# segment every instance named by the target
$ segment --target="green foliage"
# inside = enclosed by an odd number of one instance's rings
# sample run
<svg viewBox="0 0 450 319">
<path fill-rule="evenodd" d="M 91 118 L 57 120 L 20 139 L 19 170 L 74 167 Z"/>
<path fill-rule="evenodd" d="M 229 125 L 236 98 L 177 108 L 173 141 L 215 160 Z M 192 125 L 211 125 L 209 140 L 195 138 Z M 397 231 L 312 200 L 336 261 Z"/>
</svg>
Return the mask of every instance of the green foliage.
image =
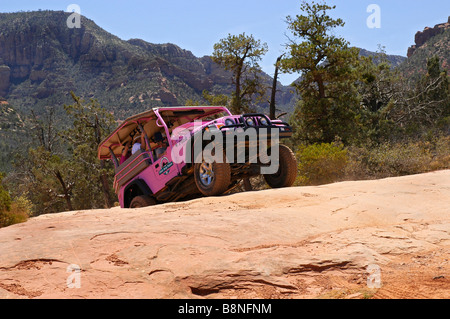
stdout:
<svg viewBox="0 0 450 319">
<path fill-rule="evenodd" d="M 88 103 L 71 92 L 74 103 L 70 105 L 64 105 L 64 108 L 68 115 L 72 117 L 73 121 L 73 128 L 69 129 L 62 133 L 63 138 L 65 139 L 75 147 L 86 144 L 93 149 L 89 152 L 93 154 L 97 152 L 97 148 L 100 143 L 111 131 L 116 125 L 113 115 L 104 108 L 100 106 L 97 100 L 91 99 Z"/>
<path fill-rule="evenodd" d="M 358 78 L 359 54 L 359 49 L 349 47 L 349 43 L 342 38 L 336 37 L 333 32 L 335 28 L 344 26 L 344 22 L 340 19 L 332 19 L 327 12 L 335 8 L 322 4 L 303 2 L 301 6 L 304 15 L 298 15 L 294 18 L 290 16 L 287 17 L 288 27 L 294 37 L 287 46 L 288 54 L 281 62 L 282 69 L 286 72 L 302 72 L 302 77 L 299 82 L 293 84 L 301 97 L 300 101 L 295 110 L 293 122 L 298 131 L 297 138 L 304 142 L 311 143 L 332 142 L 338 137 L 346 143 L 356 138 L 359 127 L 359 114 L 360 104 L 355 83 Z"/>
<path fill-rule="evenodd" d="M 446 71 L 441 68 L 441 64 L 438 57 L 428 58 L 426 65 L 427 73 L 414 82 L 403 77 L 403 73 L 398 69 L 394 69 L 382 47 L 376 55 L 367 57 L 358 57 L 358 50 L 351 48 L 345 40 L 334 35 L 333 29 L 344 26 L 342 19 L 332 19 L 327 12 L 335 8 L 322 4 L 302 2 L 303 15 L 298 15 L 294 18 L 288 17 L 288 27 L 295 37 L 287 46 L 289 54 L 282 62 L 283 69 L 288 72 L 302 72 L 302 79 L 294 85 L 301 97 L 290 120 L 295 129 L 294 139 L 299 142 L 310 143 L 332 142 L 337 138 L 347 145 L 369 145 L 402 140 L 406 135 L 415 140 L 429 130 L 444 131 L 449 129 L 450 109 L 449 79 Z"/>
<path fill-rule="evenodd" d="M 362 58 L 359 66 L 360 74 L 360 78 L 357 85 L 361 106 L 361 134 L 359 140 L 354 144 L 360 144 L 384 141 L 401 134 L 399 128 L 391 116 L 392 112 L 400 106 L 400 102 L 403 98 L 403 80 L 398 70 L 393 68 L 382 48 L 375 57 Z"/>
<path fill-rule="evenodd" d="M 10 174 L 15 197 L 25 196 L 32 204 L 33 215 L 37 215 L 77 209 L 85 209 L 111 207 L 115 201 L 111 190 L 113 171 L 112 164 L 97 160 L 97 148 L 101 140 L 108 135 L 111 130 L 116 124 L 111 114 L 99 106 L 96 101 L 92 100 L 88 103 L 72 93 L 74 104 L 65 106 L 66 111 L 73 123 L 71 127 L 65 130 L 54 118 L 52 108 L 47 109 L 47 115 L 40 118 L 33 116 L 29 129 L 35 140 L 24 144 L 22 149 L 29 150 L 15 154 L 15 170 Z M 27 190 L 24 195 L 21 190 Z"/>
<path fill-rule="evenodd" d="M 206 90 L 204 90 L 203 93 L 203 98 L 207 101 L 209 105 L 214 106 L 228 106 L 230 103 L 230 98 L 227 96 L 223 94 L 219 94 L 217 95 L 211 94 Z"/>
<path fill-rule="evenodd" d="M 378 144 L 359 146 L 352 145 L 345 147 L 340 143 L 325 143 L 300 146 L 296 154 L 298 162 L 298 172 L 297 185 L 317 185 L 346 180 L 355 180 L 374 179 L 423 173 L 443 169 L 450 169 L 450 137 L 445 135 L 430 136 L 418 141 L 408 140 L 401 142 L 385 142 Z"/>
<path fill-rule="evenodd" d="M 6 212 L 10 210 L 11 208 L 11 200 L 10 195 L 8 191 L 4 189 L 2 183 L 4 176 L 1 172 L 0 174 L 0 213 Z"/>
<path fill-rule="evenodd" d="M 322 144 L 302 145 L 297 152 L 296 155 L 298 162 L 298 175 L 296 183 L 298 185 L 316 185 L 334 182 L 345 176 L 345 170 L 348 160 L 347 151 L 341 143 L 320 143 Z"/>
<path fill-rule="evenodd" d="M 68 210 L 73 210 L 71 195 L 71 191 L 76 177 L 74 173 L 70 159 L 62 154 L 57 154 L 52 151 L 45 149 L 42 145 L 35 148 L 30 148 L 26 154 L 18 154 L 15 161 L 16 171 L 14 181 L 14 188 L 16 189 L 17 197 L 21 195 L 20 189 L 26 190 L 26 196 L 33 204 L 33 215 L 38 215 L 48 213 L 53 213 Z"/>
<path fill-rule="evenodd" d="M 30 204 L 24 197 L 20 197 L 16 199 L 12 200 L 10 195 L 8 191 L 4 188 L 3 183 L 3 179 L 4 177 L 2 173 L 0 173 L 0 228 L 26 221 L 29 215 L 30 211 Z"/>
<path fill-rule="evenodd" d="M 71 198 L 71 189 L 73 185 L 74 176 L 72 173 L 70 158 L 65 151 L 58 134 L 61 124 L 55 117 L 56 110 L 52 107 L 47 107 L 41 116 L 36 115 L 32 110 L 30 117 L 26 120 L 26 126 L 21 138 L 21 144 L 16 153 L 14 159 L 14 169 L 11 173 L 11 189 L 15 197 L 26 196 L 33 204 L 33 214 L 38 215 L 44 213 L 50 213 L 73 209 Z"/>
<path fill-rule="evenodd" d="M 15 224 L 25 222 L 31 215 L 31 209 L 32 205 L 30 201 L 24 197 L 19 197 L 12 201 L 10 210 L 5 212 L 0 212 L 0 228 L 9 226 Z"/>
<path fill-rule="evenodd" d="M 111 162 L 106 163 L 97 159 L 97 148 L 104 138 L 106 138 L 116 125 L 116 123 L 112 114 L 100 106 L 96 100 L 92 100 L 88 103 L 71 92 L 75 104 L 69 105 L 64 105 L 65 110 L 73 119 L 73 127 L 61 133 L 66 142 L 71 146 L 72 154 L 73 169 L 77 171 L 76 187 L 73 194 L 74 199 L 80 209 L 104 207 L 112 207 L 114 202 L 112 191 L 112 180 L 114 175 L 114 171 Z"/>
<path fill-rule="evenodd" d="M 212 60 L 233 73 L 233 82 L 235 89 L 232 95 L 231 106 L 231 110 L 236 114 L 249 111 L 252 107 L 251 103 L 254 96 L 263 96 L 266 90 L 263 86 L 263 81 L 259 75 L 260 68 L 258 63 L 267 52 L 268 48 L 266 43 L 261 44 L 260 40 L 256 40 L 252 35 L 248 36 L 244 33 L 236 36 L 229 34 L 227 38 L 222 39 L 214 45 L 214 51 L 212 56 Z"/>
</svg>

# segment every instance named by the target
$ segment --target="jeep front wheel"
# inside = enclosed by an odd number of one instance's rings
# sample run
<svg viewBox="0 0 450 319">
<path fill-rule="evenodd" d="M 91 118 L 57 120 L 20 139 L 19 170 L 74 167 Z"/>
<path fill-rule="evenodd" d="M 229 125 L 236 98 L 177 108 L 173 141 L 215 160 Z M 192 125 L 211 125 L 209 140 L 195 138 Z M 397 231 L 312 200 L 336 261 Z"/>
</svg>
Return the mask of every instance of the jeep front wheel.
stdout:
<svg viewBox="0 0 450 319">
<path fill-rule="evenodd" d="M 277 172 L 273 174 L 267 175 L 263 175 L 268 185 L 272 188 L 278 188 L 289 187 L 293 185 L 297 176 L 297 162 L 294 154 L 290 148 L 284 145 L 280 144 L 279 147 L 279 167 Z"/>
<path fill-rule="evenodd" d="M 133 198 L 130 204 L 130 208 L 139 208 L 151 206 L 156 205 L 156 203 L 155 199 L 149 196 L 143 195 L 139 196 L 137 196 Z"/>
<path fill-rule="evenodd" d="M 229 163 L 218 163 L 216 162 L 210 163 L 203 161 L 204 162 L 195 164 L 194 169 L 195 182 L 198 189 L 203 195 L 208 196 L 217 196 L 223 194 L 228 188 L 231 183 L 231 169 Z"/>
</svg>

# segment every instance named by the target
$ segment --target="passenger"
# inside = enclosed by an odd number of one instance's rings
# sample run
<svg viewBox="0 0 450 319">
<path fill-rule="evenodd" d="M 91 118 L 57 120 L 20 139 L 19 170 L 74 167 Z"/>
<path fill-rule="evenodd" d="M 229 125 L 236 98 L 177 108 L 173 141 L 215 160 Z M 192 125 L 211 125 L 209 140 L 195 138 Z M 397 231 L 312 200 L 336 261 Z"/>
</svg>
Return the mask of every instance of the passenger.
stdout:
<svg viewBox="0 0 450 319">
<path fill-rule="evenodd" d="M 128 141 L 124 146 L 123 150 L 122 151 L 120 159 L 119 164 L 120 165 L 126 161 L 131 155 L 130 151 L 131 141 Z"/>
<path fill-rule="evenodd" d="M 136 135 L 134 138 L 134 143 L 132 149 L 132 154 L 134 154 L 141 149 L 141 150 L 145 151 L 146 146 L 145 139 L 144 135 L 143 134 L 141 135 Z"/>
</svg>

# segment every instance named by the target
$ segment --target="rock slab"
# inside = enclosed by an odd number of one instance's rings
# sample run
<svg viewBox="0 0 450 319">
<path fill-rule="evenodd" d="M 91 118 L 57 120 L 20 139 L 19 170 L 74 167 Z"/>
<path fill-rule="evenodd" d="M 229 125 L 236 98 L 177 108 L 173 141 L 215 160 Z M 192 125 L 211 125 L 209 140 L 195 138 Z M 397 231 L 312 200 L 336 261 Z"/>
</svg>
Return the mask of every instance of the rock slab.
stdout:
<svg viewBox="0 0 450 319">
<path fill-rule="evenodd" d="M 345 182 L 315 187 L 299 187 L 243 193 L 227 196 L 206 198 L 139 209 L 114 209 L 69 212 L 32 218 L 25 223 L 0 229 L 0 298 L 297 298 L 450 298 L 449 261 L 450 241 L 450 170 L 425 174 L 371 181 Z"/>
</svg>

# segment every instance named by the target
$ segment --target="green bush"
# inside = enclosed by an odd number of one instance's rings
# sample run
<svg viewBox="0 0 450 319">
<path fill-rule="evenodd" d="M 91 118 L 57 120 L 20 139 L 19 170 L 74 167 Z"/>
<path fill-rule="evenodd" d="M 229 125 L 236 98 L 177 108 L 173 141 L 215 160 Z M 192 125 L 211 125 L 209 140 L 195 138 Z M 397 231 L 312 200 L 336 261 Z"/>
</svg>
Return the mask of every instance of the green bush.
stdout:
<svg viewBox="0 0 450 319">
<path fill-rule="evenodd" d="M 8 191 L 3 188 L 2 183 L 4 174 L 0 173 L 0 228 L 8 226 L 14 224 L 26 221 L 31 213 L 31 202 L 24 197 L 23 196 L 12 200 L 10 195 Z"/>
<path fill-rule="evenodd" d="M 300 147 L 296 154 L 298 162 L 298 175 L 296 183 L 298 185 L 316 185 L 329 183 L 337 181 L 344 177 L 345 173 L 345 169 L 348 159 L 347 151 L 341 143 L 322 143 L 320 144 L 304 145 Z"/>
<path fill-rule="evenodd" d="M 11 207 L 11 200 L 9 192 L 6 190 L 4 188 L 2 184 L 3 178 L 4 177 L 2 173 L 0 173 L 0 213 L 4 211 L 9 211 Z"/>
<path fill-rule="evenodd" d="M 14 201 L 11 203 L 11 207 L 9 211 L 0 212 L 0 228 L 27 221 L 27 220 L 31 214 L 30 205 L 32 204 L 24 198 L 19 198 L 18 201 Z"/>
</svg>

